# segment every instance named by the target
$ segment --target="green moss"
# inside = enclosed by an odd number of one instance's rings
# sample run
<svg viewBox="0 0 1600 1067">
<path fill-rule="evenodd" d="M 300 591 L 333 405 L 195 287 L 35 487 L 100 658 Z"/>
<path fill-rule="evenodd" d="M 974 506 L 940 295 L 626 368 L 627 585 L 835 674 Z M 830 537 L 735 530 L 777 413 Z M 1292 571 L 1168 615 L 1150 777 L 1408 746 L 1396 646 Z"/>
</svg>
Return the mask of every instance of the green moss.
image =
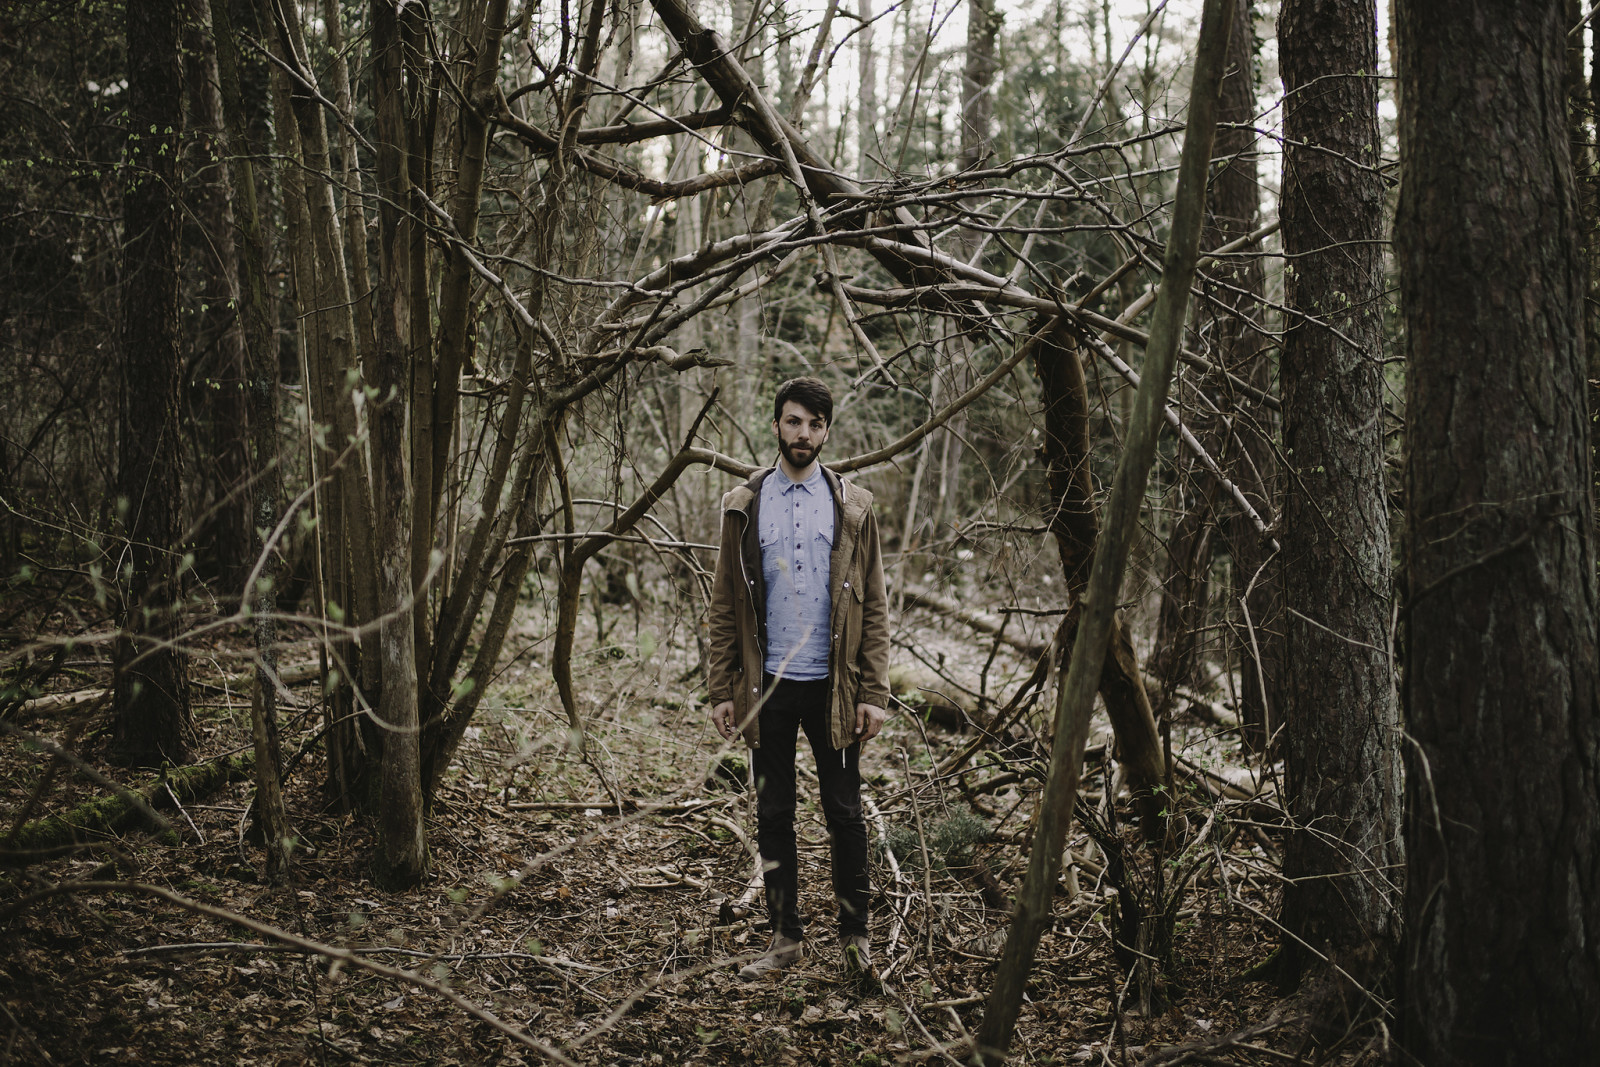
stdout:
<svg viewBox="0 0 1600 1067">
<path fill-rule="evenodd" d="M 23 854 L 55 849 L 85 841 L 107 838 L 149 822 L 145 814 L 125 795 L 120 794 L 89 800 L 66 812 L 42 818 L 24 825 L 5 845 L 0 861 L 27 859 Z M 157 810 L 172 807 L 172 793 L 183 804 L 208 795 L 227 783 L 250 778 L 254 756 L 248 753 L 169 770 L 164 778 L 157 777 L 134 791 L 149 807 Z M 162 836 L 164 843 L 178 844 L 177 835 L 169 829 Z"/>
</svg>

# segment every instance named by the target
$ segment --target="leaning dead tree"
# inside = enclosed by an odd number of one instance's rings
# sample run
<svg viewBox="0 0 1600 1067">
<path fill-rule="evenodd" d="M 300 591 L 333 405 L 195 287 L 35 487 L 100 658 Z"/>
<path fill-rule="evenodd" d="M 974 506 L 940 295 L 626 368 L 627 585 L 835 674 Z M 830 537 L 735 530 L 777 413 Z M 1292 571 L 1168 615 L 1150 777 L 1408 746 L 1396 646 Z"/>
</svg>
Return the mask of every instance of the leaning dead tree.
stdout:
<svg viewBox="0 0 1600 1067">
<path fill-rule="evenodd" d="M 1217 98 L 1227 49 L 1234 0 L 1206 0 L 1194 73 L 1175 209 L 1145 369 L 1107 509 L 1107 523 L 1092 564 L 1080 626 L 1067 673 L 1058 691 L 1051 765 L 1027 873 L 973 1051 L 979 1063 L 1000 1063 L 1008 1049 L 1039 940 L 1048 924 L 1087 737 L 1094 696 L 1114 632 L 1117 605 L 1131 540 L 1136 528 L 1178 350 L 1192 282 L 1197 266 L 1207 170 L 1216 121 Z"/>
</svg>

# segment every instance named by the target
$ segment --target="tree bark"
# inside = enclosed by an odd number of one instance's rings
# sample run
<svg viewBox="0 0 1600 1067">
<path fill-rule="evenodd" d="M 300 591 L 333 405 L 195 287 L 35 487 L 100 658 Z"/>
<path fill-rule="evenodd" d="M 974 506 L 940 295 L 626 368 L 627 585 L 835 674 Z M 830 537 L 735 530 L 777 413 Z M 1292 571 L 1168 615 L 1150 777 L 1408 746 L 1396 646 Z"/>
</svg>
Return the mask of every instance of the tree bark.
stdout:
<svg viewBox="0 0 1600 1067">
<path fill-rule="evenodd" d="M 181 360 L 178 323 L 179 213 L 176 190 L 183 93 L 179 43 L 180 13 L 178 0 L 155 0 L 127 5 L 129 139 L 124 228 L 122 311 L 124 384 L 119 416 L 116 516 L 120 533 L 118 637 L 114 645 L 115 688 L 113 749 L 119 759 L 132 765 L 187 764 L 193 738 L 184 656 L 175 646 L 182 592 L 180 566 L 182 459 L 180 420 Z"/>
<path fill-rule="evenodd" d="M 1382 324 L 1384 191 L 1379 173 L 1378 86 L 1375 0 L 1286 0 L 1279 17 L 1280 66 L 1285 80 L 1285 154 L 1281 206 L 1284 252 L 1295 269 L 1288 275 L 1287 298 L 1291 314 L 1280 361 L 1284 451 L 1289 461 L 1284 494 L 1282 584 L 1286 607 L 1283 694 L 1287 799 L 1293 825 L 1284 852 L 1282 983 L 1289 988 L 1304 974 L 1337 995 L 1315 1000 L 1324 1027 L 1342 1032 L 1351 1015 L 1371 1010 L 1349 980 L 1385 995 L 1399 943 L 1401 737 L 1390 645 L 1391 554 L 1383 466 Z"/>
<path fill-rule="evenodd" d="M 1404 0 L 1399 5 L 1404 175 L 1395 237 L 1408 346 L 1405 568 L 1405 708 L 1408 728 L 1406 949 L 1402 981 L 1402 1044 L 1426 1064 L 1576 1063 L 1592 1060 L 1600 1035 L 1600 666 L 1584 377 L 1584 279 L 1566 116 L 1567 25 L 1562 2 L 1510 5 L 1479 0 Z"/>
<path fill-rule="evenodd" d="M 374 862 L 375 877 L 388 889 L 408 888 L 420 882 L 430 863 L 424 830 L 420 762 L 418 685 L 413 615 L 412 534 L 413 504 L 406 425 L 412 378 L 410 371 L 411 288 L 408 208 L 414 206 L 407 165 L 410 118 L 407 114 L 401 22 L 405 17 L 391 0 L 373 0 L 371 7 L 373 84 L 372 97 L 376 107 L 377 187 L 379 194 L 379 267 L 375 297 L 377 350 L 373 362 L 377 395 L 371 416 L 374 495 L 378 520 L 376 526 L 379 641 L 382 681 L 378 711 L 384 727 L 378 849 Z"/>
</svg>

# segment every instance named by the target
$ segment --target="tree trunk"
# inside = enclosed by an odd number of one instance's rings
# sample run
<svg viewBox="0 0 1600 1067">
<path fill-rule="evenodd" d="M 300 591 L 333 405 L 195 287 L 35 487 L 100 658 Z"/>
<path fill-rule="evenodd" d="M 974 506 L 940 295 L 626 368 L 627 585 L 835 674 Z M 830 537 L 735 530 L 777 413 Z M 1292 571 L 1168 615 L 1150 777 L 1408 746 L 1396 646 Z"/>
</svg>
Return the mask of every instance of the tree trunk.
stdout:
<svg viewBox="0 0 1600 1067">
<path fill-rule="evenodd" d="M 377 187 L 379 194 L 379 267 L 375 297 L 377 351 L 374 359 L 375 409 L 371 415 L 379 606 L 379 652 L 383 676 L 378 711 L 384 727 L 378 849 L 373 868 L 379 883 L 390 889 L 413 887 L 427 873 L 429 857 L 424 833 L 411 560 L 413 502 L 406 428 L 411 381 L 411 255 L 407 209 L 413 203 L 407 164 L 409 126 L 401 28 L 402 15 L 391 0 L 373 0 L 371 7 L 373 84 L 372 98 L 376 105 Z"/>
<path fill-rule="evenodd" d="M 958 165 L 961 170 L 974 169 L 991 154 L 995 111 L 994 82 L 998 72 L 997 41 L 1002 18 L 993 0 L 968 0 L 968 23 L 965 62 L 962 81 L 961 150 Z"/>
<path fill-rule="evenodd" d="M 1400 934 L 1400 729 L 1389 638 L 1391 554 L 1383 470 L 1382 320 L 1384 190 L 1379 176 L 1378 82 L 1360 75 L 1377 65 L 1374 0 L 1286 0 L 1279 18 L 1280 63 L 1285 81 L 1285 158 L 1281 210 L 1284 251 L 1296 268 L 1288 277 L 1287 300 L 1292 316 L 1280 360 L 1285 455 L 1290 459 L 1284 490 L 1282 586 L 1286 607 L 1283 685 L 1287 798 L 1294 828 L 1285 843 L 1281 982 L 1288 988 L 1304 974 L 1341 995 L 1317 1002 L 1324 1026 L 1342 1031 L 1350 1016 L 1371 1010 L 1333 968 L 1382 996 L 1388 985 Z"/>
<path fill-rule="evenodd" d="M 287 159 L 281 176 L 304 363 L 304 375 L 313 443 L 312 474 L 318 479 L 316 533 L 320 562 L 317 612 L 322 620 L 323 651 L 330 664 L 323 696 L 329 731 L 329 793 L 342 809 L 371 807 L 382 735 L 367 713 L 378 694 L 380 661 L 369 635 L 364 646 L 354 635 L 355 627 L 375 619 L 377 598 L 372 533 L 372 507 L 357 430 L 351 391 L 359 385 L 358 328 L 345 262 L 343 234 L 330 183 L 327 134 L 322 106 L 279 65 L 301 68 L 298 57 L 305 54 L 297 0 L 266 4 L 261 17 L 276 60 L 272 76 L 280 155 Z"/>
<path fill-rule="evenodd" d="M 265 848 L 268 881 L 278 884 L 289 876 L 291 851 L 287 842 L 291 834 L 281 784 L 281 750 L 276 712 L 279 658 L 277 617 L 282 545 L 270 540 L 280 518 L 282 487 L 278 438 L 278 361 L 274 349 L 266 258 L 254 163 L 241 151 L 245 141 L 245 118 L 239 74 L 240 58 L 227 1 L 193 0 L 209 20 L 218 78 L 218 103 L 236 208 L 229 213 L 238 222 L 238 243 L 228 234 L 236 277 L 233 287 L 249 382 L 250 440 L 253 447 L 253 524 L 260 554 L 253 587 L 240 587 L 253 618 L 256 665 L 252 713 L 256 824 Z"/>
<path fill-rule="evenodd" d="M 1081 616 L 1081 601 L 1087 588 L 1099 527 L 1090 469 L 1091 450 L 1088 388 L 1075 343 L 1066 331 L 1058 328 L 1038 337 L 1033 365 L 1041 385 L 1044 430 L 1041 448 L 1053 504 L 1049 524 L 1057 543 L 1067 590 L 1074 602 L 1074 612 L 1063 622 L 1059 644 L 1064 652 L 1071 649 Z M 1119 751 L 1147 835 L 1156 833 L 1163 822 L 1159 814 L 1165 805 L 1160 789 L 1166 781 L 1165 758 L 1124 615 L 1115 613 L 1111 648 L 1103 667 L 1098 687 L 1113 725 Z"/>
<path fill-rule="evenodd" d="M 545 403 L 546 383 L 532 367 L 533 332 L 531 327 L 522 335 L 484 500 L 497 504 L 516 448 L 522 451 L 506 511 L 486 507 L 475 530 L 454 589 L 442 612 L 428 683 L 422 694 L 426 709 L 421 757 L 423 796 L 432 797 L 493 675 L 535 551 L 530 538 L 540 531 L 539 505 L 552 470 L 559 465 L 559 439 L 569 409 Z M 531 215 L 527 255 L 532 263 L 551 264 L 571 175 L 565 159 L 572 148 L 579 118 L 587 105 L 590 81 L 579 77 L 563 104 L 562 137 L 540 184 L 540 198 Z M 465 654 L 471 631 L 492 583 L 495 587 L 494 604 L 466 676 L 453 684 L 456 670 Z M 602 4 L 591 5 L 578 65 L 587 74 L 596 60 Z M 535 322 L 543 312 L 548 286 L 546 276 L 537 273 L 531 282 L 525 309 Z M 511 532 L 520 542 L 510 546 L 496 569 L 493 556 Z M 558 375 L 564 368 L 557 362 L 547 374 Z M 440 696 L 450 690 L 448 703 Z M 518 438 L 525 426 L 526 440 Z"/>
<path fill-rule="evenodd" d="M 1583 256 L 1585 283 L 1584 330 L 1587 358 L 1587 394 L 1591 465 L 1596 474 L 1594 486 L 1600 492 L 1600 405 L 1600 171 L 1594 127 L 1596 116 L 1594 89 L 1585 67 L 1584 30 L 1568 37 L 1568 122 L 1578 200 L 1580 244 Z M 1584 12 L 1580 0 L 1567 0 L 1566 18 L 1570 26 L 1578 26 Z M 1592 19 L 1589 29 L 1591 48 L 1595 41 Z M 1594 55 L 1593 62 L 1600 68 L 1600 55 Z"/>
<path fill-rule="evenodd" d="M 119 635 L 114 645 L 115 686 L 113 748 L 119 759 L 134 765 L 187 764 L 193 737 L 184 655 L 174 646 L 182 593 L 180 564 L 182 461 L 180 418 L 181 364 L 178 315 L 179 211 L 176 192 L 183 91 L 179 43 L 180 13 L 178 0 L 152 0 L 127 6 L 129 141 L 124 227 L 122 312 L 124 384 L 120 409 L 116 512 L 123 543 L 119 565 Z"/>
<path fill-rule="evenodd" d="M 367 217 L 363 206 L 367 199 L 363 192 L 364 181 L 354 134 L 346 123 L 339 125 L 340 180 L 343 187 L 345 248 L 347 253 L 358 352 L 376 351 L 374 332 Z M 333 101 L 338 112 L 348 118 L 354 114 L 353 95 L 339 0 L 323 0 L 323 19 L 330 56 L 329 75 L 333 85 Z"/>
<path fill-rule="evenodd" d="M 857 0 L 857 13 L 861 27 L 856 37 L 859 94 L 857 118 L 857 173 L 864 180 L 871 179 L 880 169 L 874 158 L 882 155 L 877 135 L 878 110 L 876 57 L 873 46 L 874 41 L 873 0 Z M 796 121 L 803 117 L 796 115 Z"/>
<path fill-rule="evenodd" d="M 432 450 L 422 468 L 414 471 L 421 513 L 415 519 L 413 573 L 416 582 L 419 563 L 426 570 L 433 532 L 441 514 L 452 433 L 459 408 L 459 380 L 463 368 L 470 364 L 474 334 L 470 324 L 472 286 L 478 280 L 461 249 L 452 247 L 444 258 L 439 287 L 438 368 L 431 387 L 431 442 L 413 440 L 413 455 L 426 444 Z M 465 89 L 474 106 L 460 114 L 455 150 L 456 188 L 448 206 L 457 236 L 476 245 L 489 129 L 487 116 L 493 102 L 507 8 L 507 0 L 489 0 L 485 10 L 473 20 L 482 35 L 472 43 L 475 57 Z M 447 707 L 458 654 L 453 652 L 453 629 L 472 620 L 459 618 L 460 598 L 441 586 L 432 592 L 439 610 L 433 625 L 418 628 L 418 664 L 426 689 L 421 695 L 423 720 L 427 725 L 423 740 L 423 780 L 426 792 L 431 792 L 431 733 Z M 510 432 L 513 441 L 526 381 L 526 368 L 518 347 L 520 375 L 513 375 L 516 398 Z M 486 499 L 487 522 L 496 514 L 507 465 L 496 463 L 499 478 L 492 478 L 493 496 Z M 470 571 L 488 546 L 474 543 L 473 562 L 462 561 Z M 425 620 L 423 597 L 419 597 L 417 621 Z"/>
<path fill-rule="evenodd" d="M 997 41 L 1002 19 L 992 0 L 969 0 L 966 54 L 962 80 L 961 145 L 958 166 L 964 170 L 977 167 L 991 155 L 994 132 L 994 82 L 998 72 Z M 944 539 L 943 526 L 951 514 L 961 514 L 962 463 L 968 432 L 968 412 L 963 408 L 929 442 L 938 454 L 936 489 L 928 518 L 929 541 L 936 546 Z M 937 349 L 941 362 L 934 372 L 942 378 L 942 392 L 953 397 L 967 392 L 975 378 L 974 343 L 960 321 L 941 316 L 931 320 L 942 339 Z M 963 259 L 971 260 L 982 248 L 984 234 L 974 229 L 961 229 L 957 244 Z M 965 207 L 976 207 L 975 201 L 967 201 Z"/>
<path fill-rule="evenodd" d="M 1402 985 L 1402 1044 L 1424 1064 L 1590 1063 L 1600 1039 L 1600 672 L 1584 377 L 1584 279 L 1566 117 L 1566 21 L 1562 2 L 1509 5 L 1478 0 L 1403 0 L 1399 5 L 1405 172 L 1395 236 L 1408 348 L 1405 567 L 1406 666 L 1403 695 L 1408 729 L 1406 949 Z"/>
<path fill-rule="evenodd" d="M 228 597 L 243 595 L 242 584 L 255 558 L 249 466 L 250 408 L 247 393 L 248 368 L 237 290 L 238 271 L 232 184 L 209 0 L 184 0 L 184 62 L 190 110 L 188 155 L 193 167 L 189 180 L 194 215 L 205 231 L 197 244 L 202 285 L 197 336 L 203 355 L 195 361 L 188 383 L 193 415 L 209 447 L 202 454 L 198 479 L 205 486 L 201 496 L 207 512 L 194 540 L 210 547 L 220 585 Z"/>
<path fill-rule="evenodd" d="M 1233 628 L 1241 665 L 1241 716 L 1247 743 L 1260 750 L 1270 735 L 1268 696 L 1277 671 L 1274 634 L 1278 625 L 1274 576 L 1261 570 L 1266 559 L 1260 537 L 1248 518 L 1224 506 L 1214 477 L 1191 461 L 1184 466 L 1184 481 L 1192 487 L 1189 502 L 1169 539 L 1156 656 L 1164 709 L 1178 686 L 1191 684 L 1198 662 L 1198 634 L 1205 626 L 1213 555 L 1220 548 L 1231 558 L 1235 601 L 1249 614 Z M 1264 388 L 1267 384 L 1262 339 L 1252 322 L 1259 319 L 1264 279 L 1259 258 L 1249 255 L 1219 263 L 1209 271 L 1211 301 L 1195 313 L 1197 333 L 1215 358 L 1218 373 L 1199 384 L 1208 397 L 1195 395 L 1183 413 L 1202 443 L 1260 514 L 1269 515 L 1273 460 L 1270 411 L 1229 388 L 1229 374 Z M 1203 248 L 1214 249 L 1253 231 L 1259 223 L 1259 190 L 1253 126 L 1257 109 L 1253 74 L 1254 34 L 1250 3 L 1236 5 L 1214 154 L 1223 161 L 1211 181 Z"/>
</svg>

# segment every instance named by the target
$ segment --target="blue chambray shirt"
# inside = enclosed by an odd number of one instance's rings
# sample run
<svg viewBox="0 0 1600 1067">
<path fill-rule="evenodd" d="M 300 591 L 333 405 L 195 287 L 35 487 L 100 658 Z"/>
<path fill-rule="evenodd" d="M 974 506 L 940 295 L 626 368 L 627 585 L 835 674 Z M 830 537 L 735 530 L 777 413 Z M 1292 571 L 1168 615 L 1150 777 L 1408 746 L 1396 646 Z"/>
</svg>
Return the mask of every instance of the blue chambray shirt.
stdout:
<svg viewBox="0 0 1600 1067">
<path fill-rule="evenodd" d="M 767 648 L 764 669 L 768 673 L 796 680 L 817 680 L 829 677 L 830 555 L 834 539 L 834 501 L 819 464 L 804 483 L 794 483 L 779 467 L 763 480 L 759 508 L 759 534 L 766 593 Z"/>
</svg>

